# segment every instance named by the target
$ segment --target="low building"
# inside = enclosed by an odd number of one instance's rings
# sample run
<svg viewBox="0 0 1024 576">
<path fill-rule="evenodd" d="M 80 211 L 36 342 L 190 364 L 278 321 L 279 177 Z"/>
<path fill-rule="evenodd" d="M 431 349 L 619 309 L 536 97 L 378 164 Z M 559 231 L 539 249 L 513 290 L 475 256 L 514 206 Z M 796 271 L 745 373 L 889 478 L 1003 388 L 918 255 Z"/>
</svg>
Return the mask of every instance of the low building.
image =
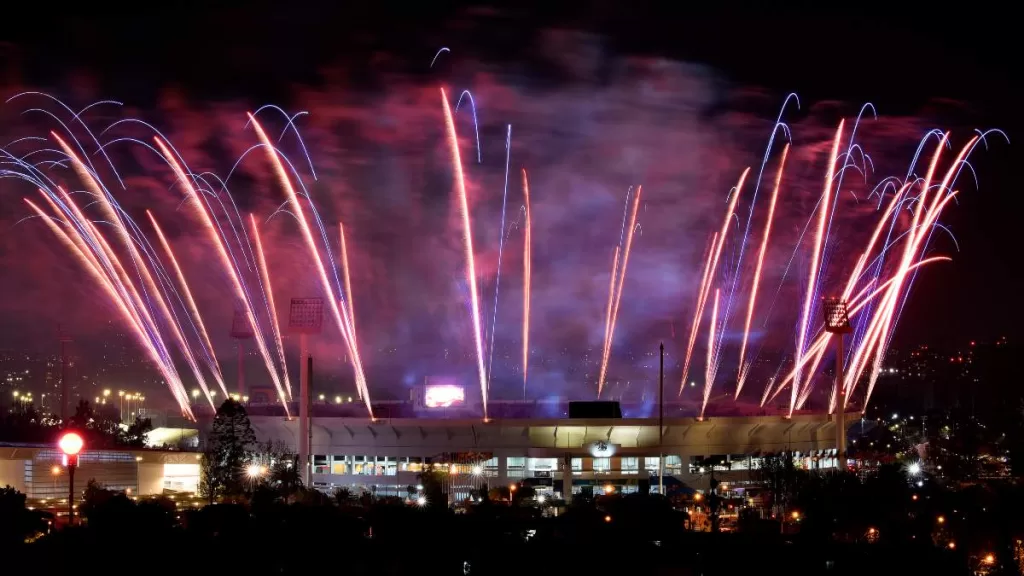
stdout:
<svg viewBox="0 0 1024 576">
<path fill-rule="evenodd" d="M 169 493 L 195 493 L 198 486 L 200 470 L 198 453 L 149 449 L 86 450 L 81 453 L 75 476 L 75 487 L 84 489 L 89 480 L 94 480 L 106 488 L 141 496 Z M 67 469 L 62 466 L 63 454 L 54 446 L 32 444 L 0 443 L 0 487 L 8 485 L 24 493 L 31 500 L 46 500 L 67 498 L 69 491 Z"/>
</svg>

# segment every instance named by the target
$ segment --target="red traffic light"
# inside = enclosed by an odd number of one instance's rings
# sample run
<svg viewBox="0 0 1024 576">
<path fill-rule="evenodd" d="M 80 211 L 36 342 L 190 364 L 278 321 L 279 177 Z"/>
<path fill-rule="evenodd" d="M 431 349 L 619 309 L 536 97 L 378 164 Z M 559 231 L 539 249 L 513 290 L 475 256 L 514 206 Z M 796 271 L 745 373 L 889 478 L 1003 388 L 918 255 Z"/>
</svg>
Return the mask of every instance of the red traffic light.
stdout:
<svg viewBox="0 0 1024 576">
<path fill-rule="evenodd" d="M 84 442 L 81 436 L 74 432 L 67 432 L 61 436 L 58 442 L 58 446 L 63 453 L 68 456 L 77 456 L 84 446 Z"/>
</svg>

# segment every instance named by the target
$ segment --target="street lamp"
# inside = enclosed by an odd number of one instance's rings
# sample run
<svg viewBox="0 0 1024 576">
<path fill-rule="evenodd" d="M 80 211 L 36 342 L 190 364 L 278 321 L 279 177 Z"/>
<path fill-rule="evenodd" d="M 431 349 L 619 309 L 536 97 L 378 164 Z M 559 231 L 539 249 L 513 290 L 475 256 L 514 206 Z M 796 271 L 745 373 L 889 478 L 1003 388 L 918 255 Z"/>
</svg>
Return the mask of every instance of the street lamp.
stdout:
<svg viewBox="0 0 1024 576">
<path fill-rule="evenodd" d="M 825 331 L 835 336 L 836 346 L 836 368 L 834 397 L 836 398 L 836 428 L 837 462 L 839 470 L 843 471 L 847 470 L 845 412 L 846 398 L 844 380 L 844 350 L 843 335 L 852 332 L 848 314 L 847 302 L 839 298 L 825 298 L 823 304 Z"/>
<path fill-rule="evenodd" d="M 64 465 L 68 468 L 69 476 L 69 487 L 68 510 L 69 525 L 73 525 L 74 521 L 74 472 L 78 464 L 79 454 L 83 448 L 84 442 L 81 436 L 75 432 L 70 431 L 63 434 L 58 441 L 58 446 L 64 455 Z"/>
</svg>

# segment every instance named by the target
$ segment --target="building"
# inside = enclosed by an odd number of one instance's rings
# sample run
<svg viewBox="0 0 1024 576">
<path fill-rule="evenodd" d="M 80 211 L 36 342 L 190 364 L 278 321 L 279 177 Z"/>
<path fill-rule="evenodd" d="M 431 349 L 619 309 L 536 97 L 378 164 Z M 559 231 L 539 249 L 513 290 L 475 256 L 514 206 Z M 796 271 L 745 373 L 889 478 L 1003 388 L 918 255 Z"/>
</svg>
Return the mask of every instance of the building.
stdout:
<svg viewBox="0 0 1024 576">
<path fill-rule="evenodd" d="M 574 493 L 589 489 L 628 492 L 658 487 L 659 458 L 663 458 L 664 474 L 674 484 L 681 482 L 696 490 L 708 490 L 712 473 L 719 482 L 742 486 L 751 480 L 750 472 L 765 453 L 793 452 L 802 467 L 834 468 L 835 424 L 827 415 L 798 414 L 789 419 L 779 416 L 712 417 L 701 422 L 693 418 L 666 418 L 660 446 L 657 419 L 570 419 L 468 420 L 399 418 L 371 420 L 363 418 L 314 417 L 312 424 L 312 485 L 322 491 L 342 487 L 386 495 L 404 496 L 418 484 L 417 476 L 425 464 L 443 465 L 450 473 L 452 500 L 461 500 L 483 484 L 493 487 L 527 482 L 541 491 L 564 494 L 566 463 L 571 470 L 571 486 Z M 274 441 L 297 451 L 298 420 L 272 416 L 250 416 L 259 441 Z"/>
<path fill-rule="evenodd" d="M 200 470 L 198 453 L 190 452 L 142 449 L 104 450 L 85 450 L 81 454 L 75 477 L 76 488 L 84 489 L 89 480 L 94 480 L 106 488 L 141 496 L 169 493 L 193 493 L 197 491 Z M 0 487 L 8 485 L 24 493 L 31 500 L 55 500 L 67 498 L 69 491 L 67 470 L 61 464 L 64 457 L 56 446 L 7 443 L 0 443 Z"/>
</svg>

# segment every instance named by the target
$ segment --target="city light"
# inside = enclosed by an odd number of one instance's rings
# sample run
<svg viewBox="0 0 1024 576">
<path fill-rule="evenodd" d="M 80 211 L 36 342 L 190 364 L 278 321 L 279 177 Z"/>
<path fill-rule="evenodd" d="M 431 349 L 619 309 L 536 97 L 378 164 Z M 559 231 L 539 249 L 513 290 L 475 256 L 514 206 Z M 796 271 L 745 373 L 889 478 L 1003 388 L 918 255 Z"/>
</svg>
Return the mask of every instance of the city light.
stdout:
<svg viewBox="0 0 1024 576">
<path fill-rule="evenodd" d="M 427 502 L 427 501 L 426 497 L 422 496 L 421 496 L 417 498 L 416 502 L 418 506 L 422 507 L 426 506 Z"/>
<path fill-rule="evenodd" d="M 265 475 L 267 471 L 266 467 L 255 463 L 249 464 L 246 468 L 246 476 L 250 479 L 257 479 Z"/>
<path fill-rule="evenodd" d="M 472 474 L 478 476 L 482 474 L 482 467 L 479 465 L 477 465 L 472 468 Z"/>
<path fill-rule="evenodd" d="M 940 515 L 937 519 L 937 523 L 941 524 L 945 523 L 945 517 Z"/>
</svg>

